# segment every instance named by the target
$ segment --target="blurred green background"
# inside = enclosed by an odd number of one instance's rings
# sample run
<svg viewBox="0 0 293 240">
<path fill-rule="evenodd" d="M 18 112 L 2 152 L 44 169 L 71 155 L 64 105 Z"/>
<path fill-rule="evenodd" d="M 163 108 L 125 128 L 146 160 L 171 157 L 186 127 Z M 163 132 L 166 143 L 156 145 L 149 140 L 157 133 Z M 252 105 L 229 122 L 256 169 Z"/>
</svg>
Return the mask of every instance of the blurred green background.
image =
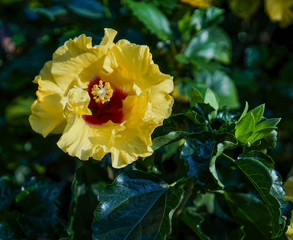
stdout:
<svg viewBox="0 0 293 240">
<path fill-rule="evenodd" d="M 57 182 L 72 181 L 76 163 L 56 147 L 58 136 L 51 135 L 45 139 L 40 135 L 33 132 L 29 124 L 30 106 L 36 98 L 35 94 L 37 87 L 32 81 L 57 48 L 67 40 L 83 33 L 92 37 L 94 44 L 99 44 L 104 33 L 104 28 L 112 28 L 118 31 L 117 40 L 126 39 L 134 43 L 148 45 L 153 55 L 154 62 L 160 66 L 161 71 L 174 76 L 175 89 L 173 94 L 175 98 L 174 113 L 181 111 L 188 105 L 188 92 L 191 87 L 206 85 L 213 89 L 220 99 L 220 104 L 242 112 L 246 100 L 252 108 L 264 103 L 266 104 L 265 117 L 282 117 L 278 131 L 278 144 L 270 153 L 276 163 L 276 168 L 285 180 L 290 172 L 292 163 L 293 145 L 292 139 L 293 131 L 293 40 L 290 34 L 293 32 L 293 25 L 287 24 L 281 26 L 270 19 L 263 1 L 247 1 L 247 5 L 235 0 L 218 1 L 209 8 L 200 8 L 175 0 L 122 1 L 98 0 L 0 0 L 0 135 L 0 176 L 10 176 L 17 185 L 21 185 L 32 176 L 45 177 Z"/>
</svg>

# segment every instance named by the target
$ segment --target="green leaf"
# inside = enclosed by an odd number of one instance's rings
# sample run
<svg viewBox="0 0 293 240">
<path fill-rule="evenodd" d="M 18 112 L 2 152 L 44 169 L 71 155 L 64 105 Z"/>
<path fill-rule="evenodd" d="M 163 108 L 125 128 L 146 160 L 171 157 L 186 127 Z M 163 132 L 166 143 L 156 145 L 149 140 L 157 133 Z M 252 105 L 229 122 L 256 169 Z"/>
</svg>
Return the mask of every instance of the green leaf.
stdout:
<svg viewBox="0 0 293 240">
<path fill-rule="evenodd" d="M 209 240 L 210 238 L 203 233 L 201 229 L 201 224 L 203 223 L 204 219 L 201 215 L 199 215 L 193 207 L 189 207 L 185 209 L 184 210 L 182 213 L 181 218 L 186 225 L 196 233 L 200 240 Z"/>
<path fill-rule="evenodd" d="M 202 135 L 197 135 L 192 138 L 186 138 L 180 152 L 180 158 L 184 159 L 188 169 L 187 175 L 194 178 L 196 184 L 200 187 L 204 189 L 221 189 L 223 185 L 222 185 L 214 171 L 213 170 L 213 174 L 210 170 L 210 163 L 213 156 L 214 149 L 216 146 L 215 140 L 205 139 L 204 138 L 205 133 L 200 134 Z"/>
<path fill-rule="evenodd" d="M 154 138 L 152 142 L 153 142 L 152 149 L 155 150 L 156 150 L 166 145 L 177 141 L 180 140 L 185 137 L 189 135 L 190 133 L 183 131 L 173 131 L 171 132 L 170 132 L 166 135 L 161 136 Z"/>
<path fill-rule="evenodd" d="M 261 144 L 257 146 L 259 150 L 260 149 L 267 149 L 274 148 L 276 147 L 277 139 L 278 141 L 277 136 L 277 131 L 275 130 L 274 129 L 271 133 L 266 136 L 261 140 Z"/>
<path fill-rule="evenodd" d="M 0 179 L 0 200 L 1 198 L 0 205 L 0 212 L 2 211 L 9 206 L 11 202 L 14 198 L 17 192 L 15 189 L 15 188 L 11 181 L 10 177 L 6 176 L 2 176 Z"/>
<path fill-rule="evenodd" d="M 244 240 L 246 236 L 246 234 L 244 230 L 244 228 L 245 227 L 241 226 L 240 227 L 234 230 L 229 234 L 228 239 L 229 240 L 236 240 L 234 239 L 240 240 Z"/>
<path fill-rule="evenodd" d="M 216 168 L 216 159 L 222 154 L 224 150 L 233 148 L 238 145 L 234 143 L 229 141 L 225 141 L 222 143 L 217 144 L 217 148 L 215 150 L 215 154 L 211 159 L 209 169 L 210 171 L 213 175 L 215 179 L 217 179 L 219 186 L 224 187 L 223 183 L 220 180 L 218 176 L 218 174 Z"/>
<path fill-rule="evenodd" d="M 168 19 L 161 10 L 158 9 L 154 4 L 145 2 L 137 2 L 129 0 L 127 2 L 134 15 L 141 21 L 143 22 L 146 28 L 147 28 L 159 38 L 163 40 L 167 40 L 172 38 L 172 30 Z"/>
<path fill-rule="evenodd" d="M 253 117 L 254 117 L 255 123 L 259 123 L 263 115 L 265 107 L 265 104 L 263 104 L 253 109 L 246 114 L 248 114 L 252 113 Z"/>
<path fill-rule="evenodd" d="M 191 95 L 191 106 L 196 106 L 197 103 L 203 103 L 204 101 L 204 99 L 201 93 L 198 89 L 194 88 L 192 88 Z"/>
<path fill-rule="evenodd" d="M 277 128 L 275 127 L 271 127 L 273 128 L 267 128 L 257 131 L 256 131 L 249 137 L 248 142 L 253 143 L 263 138 L 268 135 Z"/>
<path fill-rule="evenodd" d="M 240 142 L 245 144 L 249 142 L 248 141 L 249 137 L 253 134 L 255 127 L 255 122 L 254 117 L 252 113 L 248 113 L 236 124 L 235 129 L 236 129 L 235 134 L 236 140 L 237 138 Z"/>
<path fill-rule="evenodd" d="M 228 36 L 222 29 L 215 27 L 206 29 L 199 32 L 197 36 L 191 39 L 184 52 L 187 57 L 194 59 L 199 58 L 214 59 L 220 62 L 228 64 L 231 59 L 231 42 Z"/>
<path fill-rule="evenodd" d="M 275 128 L 279 122 L 280 122 L 281 118 L 270 118 L 272 119 L 267 119 L 261 122 L 256 125 L 255 131 L 259 131 L 267 128 Z"/>
<path fill-rule="evenodd" d="M 18 236 L 17 237 L 13 230 L 8 224 L 4 222 L 0 222 L 0 239 L 3 240 L 16 240 L 21 239 Z"/>
<path fill-rule="evenodd" d="M 261 0 L 248 0 L 244 1 L 240 0 L 228 0 L 229 6 L 232 12 L 236 15 L 246 20 L 249 20 L 254 13 L 258 10 L 261 4 Z"/>
<path fill-rule="evenodd" d="M 285 223 L 281 213 L 281 207 L 286 204 L 284 198 L 285 194 L 280 177 L 276 171 L 272 168 L 273 164 L 271 159 L 266 155 L 260 152 L 254 151 L 247 154 L 241 154 L 235 162 L 236 166 L 244 173 L 249 180 L 254 186 L 264 201 L 267 207 L 271 217 L 272 231 L 271 237 L 276 238 L 282 235 L 284 228 L 286 224 Z"/>
<path fill-rule="evenodd" d="M 90 223 L 93 217 L 93 213 L 98 203 L 97 197 L 100 192 L 106 187 L 106 183 L 102 180 L 108 178 L 105 175 L 105 171 L 100 166 L 100 164 L 92 160 L 87 161 L 81 163 L 83 164 L 76 170 L 72 184 L 71 188 L 72 192 L 72 196 L 70 210 L 70 217 L 71 215 L 70 224 L 68 231 L 69 235 L 75 239 L 91 239 L 91 235 L 92 233 Z"/>
<path fill-rule="evenodd" d="M 71 10 L 78 15 L 84 17 L 92 19 L 99 19 L 105 16 L 105 8 L 103 4 L 97 1 L 93 0 L 85 0 L 81 1 L 77 0 L 73 0 L 72 2 L 71 0 L 68 6 L 70 10 Z"/>
<path fill-rule="evenodd" d="M 196 9 L 192 15 L 191 18 L 191 25 L 195 27 L 198 31 L 203 29 L 206 28 L 214 26 L 220 24 L 224 19 L 224 15 L 223 17 L 224 11 L 224 10 L 220 8 L 214 7 L 210 7 L 208 8 L 204 8 Z"/>
<path fill-rule="evenodd" d="M 209 88 L 215 93 L 219 100 L 219 105 L 220 107 L 227 106 L 231 108 L 235 108 L 239 107 L 237 90 L 234 83 L 230 77 L 223 71 L 216 70 L 211 72 L 206 70 L 202 70 L 196 73 L 196 81 L 204 84 Z"/>
<path fill-rule="evenodd" d="M 179 205 L 183 198 L 183 195 L 184 191 L 182 188 L 178 187 L 179 188 L 172 188 L 168 193 L 166 197 L 165 204 L 165 210 L 162 222 L 160 226 L 159 234 L 156 239 L 157 240 L 164 239 L 171 233 L 172 227 L 172 218 L 175 211 Z"/>
<path fill-rule="evenodd" d="M 217 111 L 219 108 L 219 104 L 216 96 L 212 90 L 208 88 L 207 88 L 204 98 L 204 103 L 208 104 L 212 107 Z"/>
<path fill-rule="evenodd" d="M 225 192 L 224 195 L 232 214 L 235 218 L 235 220 L 245 226 L 244 230 L 246 230 L 246 227 L 253 228 L 254 232 L 252 231 L 247 231 L 249 239 L 257 239 L 256 237 L 260 235 L 262 239 L 270 239 L 270 221 L 264 221 L 264 219 L 269 219 L 270 217 L 268 210 L 261 200 L 251 194 L 237 193 L 233 193 Z"/>
<path fill-rule="evenodd" d="M 64 15 L 67 13 L 67 10 L 61 6 L 56 5 L 49 8 L 39 7 L 32 7 L 31 10 L 36 13 L 38 13 L 45 16 L 51 20 L 52 21 L 53 21 L 57 18 L 56 17 Z"/>
<path fill-rule="evenodd" d="M 58 216 L 58 203 L 57 199 L 63 187 L 63 184 L 54 184 L 49 182 L 45 180 L 37 180 L 33 177 L 29 182 L 25 183 L 21 188 L 16 205 L 17 208 L 20 213 L 20 218 L 19 220 L 22 225 L 23 230 L 26 236 L 31 239 L 42 238 L 53 238 L 60 234 L 60 232 L 63 227 Z"/>
<path fill-rule="evenodd" d="M 94 239 L 105 240 L 112 240 L 117 239 L 121 240 L 134 239 L 154 240 L 161 233 L 161 238 L 165 238 L 164 234 L 167 234 L 170 230 L 170 223 L 173 212 L 179 204 L 181 200 L 182 190 L 175 190 L 167 184 L 159 179 L 149 174 L 139 171 L 126 171 L 116 177 L 112 185 L 107 188 L 99 195 L 98 199 L 100 202 L 94 213 L 94 220 L 92 226 Z"/>
<path fill-rule="evenodd" d="M 246 115 L 249 107 L 248 102 L 245 102 L 245 107 L 238 121 L 239 122 L 240 122 L 242 118 Z"/>
</svg>

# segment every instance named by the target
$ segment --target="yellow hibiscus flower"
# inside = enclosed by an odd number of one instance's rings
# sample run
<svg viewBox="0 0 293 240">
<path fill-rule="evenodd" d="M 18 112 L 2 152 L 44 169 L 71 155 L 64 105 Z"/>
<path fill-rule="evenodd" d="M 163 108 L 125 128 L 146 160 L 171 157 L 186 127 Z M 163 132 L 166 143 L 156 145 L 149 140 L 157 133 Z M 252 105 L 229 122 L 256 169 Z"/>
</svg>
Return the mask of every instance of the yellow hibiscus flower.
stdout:
<svg viewBox="0 0 293 240">
<path fill-rule="evenodd" d="M 38 84 L 37 99 L 33 104 L 31 108 L 32 113 L 29 119 L 32 129 L 45 137 L 50 133 L 57 133 L 62 134 L 57 144 L 63 151 L 82 160 L 87 160 L 91 157 L 100 161 L 106 153 L 111 153 L 113 167 L 120 168 L 132 163 L 139 157 L 145 157 L 152 154 L 152 144 L 151 135 L 155 128 L 162 124 L 163 120 L 171 114 L 173 99 L 169 94 L 173 89 L 173 81 L 171 76 L 160 72 L 158 65 L 154 64 L 148 47 L 134 44 L 126 40 L 120 40 L 115 45 L 113 41 L 117 31 L 110 29 L 105 29 L 105 34 L 99 46 L 92 46 L 92 39 L 83 35 L 68 41 L 53 54 L 53 59 L 45 64 L 39 75 L 33 81 Z"/>
<path fill-rule="evenodd" d="M 208 7 L 212 6 L 212 0 L 180 0 L 181 2 L 186 3 L 194 7 Z"/>
<path fill-rule="evenodd" d="M 284 28 L 293 23 L 293 0 L 266 0 L 265 3 L 265 8 L 267 13 L 272 21 L 277 21 L 281 24 L 279 25 Z"/>
</svg>

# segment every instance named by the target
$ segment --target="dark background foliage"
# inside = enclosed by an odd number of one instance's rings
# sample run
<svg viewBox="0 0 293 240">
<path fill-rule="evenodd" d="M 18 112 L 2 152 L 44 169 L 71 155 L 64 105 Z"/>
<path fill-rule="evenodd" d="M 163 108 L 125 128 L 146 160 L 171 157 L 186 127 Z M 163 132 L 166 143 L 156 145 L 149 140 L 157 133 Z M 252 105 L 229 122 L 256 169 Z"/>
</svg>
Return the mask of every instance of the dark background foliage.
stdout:
<svg viewBox="0 0 293 240">
<path fill-rule="evenodd" d="M 278 127 L 278 141 L 276 147 L 269 152 L 275 162 L 275 166 L 285 181 L 291 169 L 293 149 L 292 137 L 293 131 L 293 42 L 290 34 L 293 30 L 293 25 L 283 28 L 268 18 L 262 6 L 247 22 L 235 15 L 226 2 L 221 3 L 220 8 L 208 10 L 198 9 L 175 0 L 124 1 L 94 0 L 26 0 L 0 0 L 0 133 L 0 174 L 1 178 L 0 227 L 0 239 L 56 239 L 75 235 L 75 239 L 91 239 L 91 227 L 93 212 L 98 202 L 97 197 L 100 191 L 113 180 L 112 171 L 106 163 L 110 160 L 106 158 L 100 163 L 92 161 L 83 164 L 78 160 L 69 157 L 56 147 L 57 136 L 43 137 L 33 132 L 28 122 L 30 107 L 35 98 L 36 85 L 31 83 L 46 61 L 50 60 L 53 52 L 67 40 L 83 33 L 93 38 L 93 43 L 98 45 L 104 33 L 104 28 L 112 28 L 118 31 L 117 39 L 126 39 L 134 43 L 148 45 L 153 55 L 154 62 L 158 64 L 162 72 L 173 75 L 176 88 L 174 114 L 189 106 L 186 100 L 190 86 L 208 85 L 219 97 L 221 105 L 226 105 L 241 112 L 245 105 L 245 101 L 249 102 L 250 109 L 264 103 L 266 104 L 265 118 L 278 117 L 282 119 Z M 176 150 L 176 143 L 164 153 L 157 152 L 148 161 L 154 164 L 152 172 L 162 171 L 166 182 L 170 183 L 175 180 L 184 166 L 178 162 L 179 157 L 169 160 Z M 183 214 L 183 221 L 174 221 L 174 232 L 169 239 L 181 239 L 182 234 L 188 239 L 195 239 L 194 233 L 184 223 L 191 216 L 196 217 L 201 224 L 201 216 L 187 210 Z M 203 230 L 213 228 L 215 234 L 227 236 L 231 229 L 235 230 L 229 239 L 241 233 L 241 227 L 236 231 L 234 226 L 230 224 L 226 232 L 219 232 L 215 226 L 224 224 L 215 216 L 223 214 L 221 208 L 209 219 L 212 225 L 203 225 Z M 229 208 L 234 208 L 239 196 L 228 193 L 219 197 L 215 204 L 221 205 L 224 198 L 230 203 Z M 162 196 L 175 198 L 178 194 L 170 193 L 162 186 Z M 246 200 L 263 206 L 252 197 Z M 209 32 L 210 39 L 199 38 Z M 149 169 L 149 165 L 143 163 L 141 169 Z M 191 146 L 196 147 L 198 143 L 190 141 Z M 229 93 L 225 92 L 225 86 L 229 89 Z M 158 164 L 158 158 L 164 159 Z M 213 197 L 207 194 L 203 198 Z M 208 145 L 213 143 L 203 141 Z"/>
</svg>

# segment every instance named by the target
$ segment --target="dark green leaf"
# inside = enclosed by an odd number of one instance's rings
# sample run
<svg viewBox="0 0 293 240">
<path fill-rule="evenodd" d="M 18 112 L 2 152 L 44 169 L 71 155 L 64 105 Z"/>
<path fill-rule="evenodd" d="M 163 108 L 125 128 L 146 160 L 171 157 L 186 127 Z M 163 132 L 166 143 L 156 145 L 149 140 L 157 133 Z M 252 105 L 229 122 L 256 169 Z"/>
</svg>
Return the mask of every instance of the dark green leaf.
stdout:
<svg viewBox="0 0 293 240">
<path fill-rule="evenodd" d="M 170 132 L 166 135 L 157 137 L 153 139 L 153 143 L 152 148 L 154 150 L 156 150 L 168 144 L 172 143 L 176 141 L 178 141 L 185 137 L 189 135 L 190 133 L 183 131 L 173 131 L 171 132 Z"/>
<path fill-rule="evenodd" d="M 54 21 L 56 17 L 64 15 L 67 13 L 67 10 L 61 6 L 57 5 L 49 8 L 39 7 L 34 7 L 30 9 L 35 12 L 45 16 L 49 18 L 52 21 Z"/>
<path fill-rule="evenodd" d="M 109 239 L 114 240 L 139 239 L 152 240 L 158 237 L 160 227 L 161 229 L 160 235 L 169 232 L 170 222 L 166 218 L 167 213 L 173 213 L 174 209 L 171 210 L 170 207 L 177 207 L 181 199 L 182 191 L 174 192 L 166 183 L 151 175 L 138 171 L 125 171 L 117 177 L 112 185 L 107 188 L 100 194 L 98 198 L 100 202 L 94 213 L 94 220 L 92 226 L 94 239 L 105 240 Z M 170 200 L 176 201 L 170 205 Z M 169 195 L 173 193 L 174 195 Z"/>
<path fill-rule="evenodd" d="M 229 240 L 236 240 L 234 239 L 240 240 L 244 240 L 246 236 L 246 234 L 244 230 L 244 227 L 243 226 L 239 227 L 238 229 L 236 229 L 229 234 L 228 239 Z"/>
<path fill-rule="evenodd" d="M 261 0 L 248 0 L 244 1 L 240 0 L 229 0 L 228 2 L 231 10 L 234 14 L 246 20 L 249 20 L 253 14 L 257 11 L 261 4 Z"/>
<path fill-rule="evenodd" d="M 254 151 L 247 154 L 241 154 L 235 162 L 237 166 L 246 176 L 249 180 L 254 186 L 264 201 L 267 207 L 271 217 L 272 231 L 272 237 L 275 238 L 281 236 L 286 225 L 282 216 L 281 209 L 285 204 L 284 198 L 285 194 L 280 177 L 276 171 L 271 167 L 273 166 L 272 161 L 267 155 L 261 153 L 261 152 Z"/>
<path fill-rule="evenodd" d="M 105 175 L 105 171 L 101 168 L 99 163 L 90 160 L 90 161 L 83 162 L 81 166 L 77 169 L 73 180 L 71 189 L 72 191 L 72 198 L 71 202 L 70 211 L 71 219 L 69 229 L 68 228 L 69 235 L 75 239 L 90 239 L 92 233 L 91 228 L 91 224 L 93 217 L 93 213 L 98 203 L 97 197 L 99 193 L 103 190 L 106 184 L 103 180 L 108 178 Z"/>
<path fill-rule="evenodd" d="M 203 95 L 201 93 L 198 89 L 194 88 L 192 88 L 191 95 L 191 106 L 196 106 L 197 103 L 203 103 L 204 101 Z"/>
<path fill-rule="evenodd" d="M 215 179 L 217 179 L 219 186 L 224 187 L 223 183 L 220 180 L 218 176 L 218 174 L 216 168 L 216 159 L 222 154 L 224 150 L 232 148 L 234 148 L 237 144 L 234 143 L 229 141 L 224 141 L 224 142 L 217 144 L 217 147 L 215 151 L 214 155 L 211 159 L 209 168 L 211 173 L 212 173 Z"/>
<path fill-rule="evenodd" d="M 196 59 L 197 57 L 209 59 L 214 59 L 223 63 L 229 63 L 231 59 L 231 43 L 229 38 L 223 30 L 219 28 L 214 27 L 204 30 L 202 30 L 196 37 L 192 38 L 185 50 L 184 53 L 187 57 Z"/>
<path fill-rule="evenodd" d="M 183 189 L 179 187 L 180 188 L 174 188 L 169 191 L 166 197 L 165 204 L 165 210 L 162 222 L 160 226 L 159 234 L 156 239 L 157 240 L 164 239 L 171 233 L 172 227 L 172 218 L 175 211 L 179 205 L 182 200 L 184 191 Z"/>
<path fill-rule="evenodd" d="M 194 208 L 190 207 L 184 210 L 181 216 L 181 218 L 185 224 L 191 228 L 197 235 L 201 240 L 209 240 L 210 238 L 203 233 L 201 229 L 201 225 L 204 220 L 204 218 L 196 212 Z"/>
<path fill-rule="evenodd" d="M 197 135 L 192 138 L 186 138 L 183 145 L 181 149 L 180 158 L 184 159 L 186 164 L 188 168 L 188 176 L 194 178 L 196 184 L 200 187 L 207 189 L 219 189 L 222 187 L 220 181 L 216 178 L 215 173 L 210 172 L 210 163 L 213 156 L 214 149 L 216 146 L 215 140 L 205 139 L 199 140 L 203 137 Z"/>
<path fill-rule="evenodd" d="M 166 40 L 171 39 L 172 34 L 172 30 L 170 26 L 168 18 L 164 15 L 164 13 L 160 10 L 153 4 L 145 2 L 137 2 L 129 0 L 127 2 L 134 15 L 141 21 L 142 21 L 147 28 L 159 38 L 163 40 Z"/>
<path fill-rule="evenodd" d="M 100 2 L 92 0 L 85 0 L 81 1 L 77 0 L 74 0 L 70 2 L 68 6 L 70 10 L 79 15 L 85 17 L 92 19 L 98 19 L 104 17 L 105 13 L 105 9 L 103 5 Z"/>
<path fill-rule="evenodd" d="M 37 180 L 33 178 L 21 188 L 16 206 L 21 215 L 20 216 L 20 221 L 23 227 L 23 229 L 27 237 L 32 238 L 48 238 L 53 237 L 60 233 L 61 223 L 58 217 L 58 203 L 57 199 L 64 184 L 53 184 L 47 181 L 43 180 Z"/>
<path fill-rule="evenodd" d="M 16 192 L 15 188 L 10 179 L 8 176 L 2 176 L 0 179 L 0 211 L 1 211 L 8 207 L 10 203 L 14 198 L 17 192 Z"/>
<path fill-rule="evenodd" d="M 13 230 L 8 224 L 4 222 L 0 222 L 0 239 L 3 240 L 17 240 L 19 239 L 15 234 Z"/>
<path fill-rule="evenodd" d="M 254 237 L 252 231 L 248 232 L 250 239 L 256 239 L 257 236 L 261 235 L 263 239 L 270 239 L 270 221 L 264 221 L 264 219 L 269 219 L 270 217 L 268 210 L 261 200 L 250 194 L 236 193 L 231 193 L 225 192 L 224 196 L 230 208 L 231 212 L 237 221 L 242 224 L 246 225 L 250 228 L 253 226 L 255 233 Z"/>
</svg>

